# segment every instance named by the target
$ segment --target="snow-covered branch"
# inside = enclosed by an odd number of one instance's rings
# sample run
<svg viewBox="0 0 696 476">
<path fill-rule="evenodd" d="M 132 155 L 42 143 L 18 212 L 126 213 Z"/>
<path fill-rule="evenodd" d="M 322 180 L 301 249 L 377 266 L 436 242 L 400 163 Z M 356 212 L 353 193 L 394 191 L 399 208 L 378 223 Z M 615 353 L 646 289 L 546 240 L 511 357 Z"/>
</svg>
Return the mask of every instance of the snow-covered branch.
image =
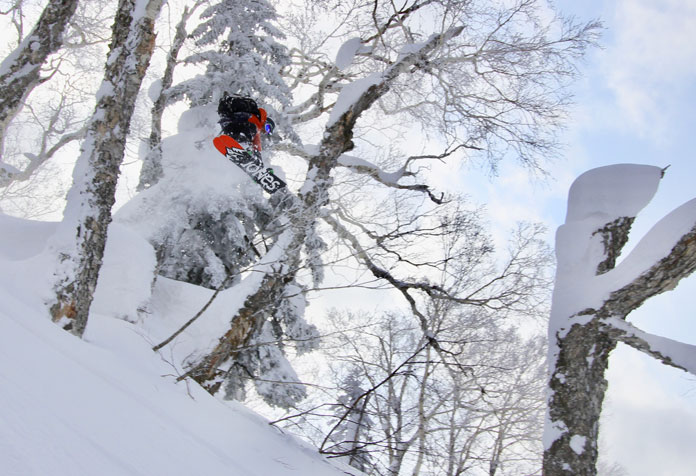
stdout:
<svg viewBox="0 0 696 476">
<path fill-rule="evenodd" d="M 4 59 L 0 65 L 0 158 L 2 154 L 2 145 L 4 141 L 5 132 L 10 122 L 20 110 L 25 100 L 34 87 L 38 85 L 43 80 L 40 76 L 41 68 L 47 58 L 61 47 L 65 28 L 77 8 L 78 0 L 51 0 L 45 8 L 33 30 L 10 55 Z"/>
<path fill-rule="evenodd" d="M 329 131 L 333 129 L 335 124 L 343 123 L 340 128 L 349 127 L 351 130 L 360 114 L 367 109 L 390 89 L 392 82 L 410 67 L 421 68 L 427 65 L 429 53 L 441 46 L 460 34 L 464 30 L 464 26 L 456 26 L 449 29 L 441 34 L 433 35 L 424 43 L 407 45 L 402 49 L 399 59 L 382 73 L 368 76 L 354 82 L 351 88 L 344 87 L 331 114 L 327 127 Z"/>
<path fill-rule="evenodd" d="M 696 375 L 696 346 L 645 332 L 622 319 L 614 317 L 608 317 L 600 320 L 601 328 L 607 335 L 653 357 L 666 365 L 680 369 Z"/>
<path fill-rule="evenodd" d="M 360 115 L 368 109 L 380 98 L 390 90 L 392 84 L 398 76 L 409 69 L 422 67 L 427 61 L 428 55 L 452 38 L 463 32 L 463 27 L 453 27 L 442 34 L 434 35 L 425 43 L 417 45 L 409 45 L 403 49 L 401 57 L 383 73 L 375 73 L 353 83 L 352 87 L 343 89 L 331 113 L 317 154 L 310 158 L 306 181 L 299 194 L 300 198 L 308 210 L 325 204 L 328 200 L 328 190 L 332 184 L 331 173 L 342 154 L 354 147 L 352 141 L 355 125 Z"/>
<path fill-rule="evenodd" d="M 644 301 L 658 294 L 675 288 L 680 280 L 692 274 L 696 268 L 696 199 L 686 203 L 668 215 L 652 228 L 631 253 L 613 270 L 598 278 L 600 282 L 615 283 L 619 284 L 602 306 L 601 315 L 610 316 L 624 316 L 641 306 Z"/>
<path fill-rule="evenodd" d="M 0 187 L 6 186 L 15 181 L 23 181 L 27 180 L 45 163 L 49 160 L 63 147 L 69 143 L 74 141 L 83 139 L 87 130 L 87 123 L 78 130 L 64 135 L 54 144 L 46 149 L 45 138 L 42 144 L 42 150 L 37 154 L 24 153 L 30 162 L 21 170 L 15 168 L 6 170 L 0 162 Z"/>
<path fill-rule="evenodd" d="M 402 184 L 398 182 L 403 178 L 414 176 L 415 173 L 408 171 L 409 164 L 415 160 L 426 158 L 425 156 L 414 156 L 407 158 L 403 166 L 393 172 L 387 172 L 366 160 L 344 154 L 339 157 L 338 165 L 344 167 L 356 173 L 369 176 L 376 181 L 388 187 L 400 190 L 409 190 L 427 194 L 431 201 L 437 204 L 443 204 L 444 195 L 442 193 L 439 198 L 432 192 L 430 186 L 423 184 Z M 451 153 L 446 153 L 440 157 L 445 157 Z M 433 156 L 427 156 L 427 158 L 436 158 Z"/>
<path fill-rule="evenodd" d="M 430 186 L 425 184 L 404 184 L 399 181 L 406 177 L 413 177 L 417 174 L 409 170 L 409 165 L 418 160 L 441 160 L 453 154 L 460 146 L 439 155 L 429 155 L 411 156 L 406 158 L 403 165 L 396 170 L 388 172 L 379 166 L 367 160 L 347 154 L 340 155 L 336 165 L 347 169 L 360 175 L 367 175 L 377 182 L 387 187 L 399 190 L 408 190 L 426 194 L 432 202 L 439 205 L 444 203 L 444 195 L 436 196 L 432 191 Z M 276 146 L 276 150 L 287 152 L 299 157 L 309 160 L 316 151 L 318 147 L 306 146 L 302 148 L 292 144 L 284 143 Z"/>
</svg>

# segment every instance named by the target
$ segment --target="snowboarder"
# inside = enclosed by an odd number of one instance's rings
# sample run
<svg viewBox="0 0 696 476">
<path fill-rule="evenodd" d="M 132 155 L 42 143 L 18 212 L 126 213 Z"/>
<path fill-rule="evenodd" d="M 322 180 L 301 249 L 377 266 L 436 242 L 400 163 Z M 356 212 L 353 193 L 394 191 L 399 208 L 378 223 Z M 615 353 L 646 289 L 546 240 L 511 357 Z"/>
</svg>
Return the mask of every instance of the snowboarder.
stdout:
<svg viewBox="0 0 696 476">
<path fill-rule="evenodd" d="M 220 153 L 224 155 L 237 165 L 265 190 L 271 194 L 287 185 L 275 175 L 271 168 L 265 168 L 261 154 L 262 147 L 261 140 L 261 134 L 272 135 L 275 125 L 273 120 L 268 117 L 266 112 L 263 108 L 259 108 L 253 99 L 240 96 L 230 96 L 225 92 L 218 105 L 219 122 L 222 128 L 222 134 L 214 139 L 213 143 Z"/>
<path fill-rule="evenodd" d="M 257 103 L 252 98 L 239 96 L 230 96 L 225 92 L 218 105 L 219 122 L 222 128 L 223 133 L 233 138 L 243 145 L 250 145 L 253 151 L 258 152 L 262 151 L 261 138 L 261 134 L 271 135 L 275 127 L 275 123 L 267 114 L 266 110 L 258 107 Z"/>
</svg>

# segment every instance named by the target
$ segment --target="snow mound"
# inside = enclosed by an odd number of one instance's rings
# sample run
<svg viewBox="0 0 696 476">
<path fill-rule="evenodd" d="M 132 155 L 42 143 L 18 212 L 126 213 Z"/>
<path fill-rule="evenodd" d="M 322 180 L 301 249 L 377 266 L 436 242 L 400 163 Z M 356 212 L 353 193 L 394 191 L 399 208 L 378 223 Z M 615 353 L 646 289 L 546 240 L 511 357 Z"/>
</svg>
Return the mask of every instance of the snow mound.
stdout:
<svg viewBox="0 0 696 476">
<path fill-rule="evenodd" d="M 618 164 L 596 168 L 588 171 L 579 176 L 572 185 L 569 192 L 566 223 L 582 220 L 592 216 L 602 215 L 602 220 L 606 215 L 614 218 L 623 217 L 635 217 L 650 201 L 656 193 L 662 174 L 662 169 L 656 166 L 633 164 Z"/>
<path fill-rule="evenodd" d="M 267 421 L 238 404 L 217 400 L 192 382 L 175 382 L 179 372 L 166 357 L 168 353 L 156 354 L 151 349 L 155 339 L 142 324 L 155 316 L 142 316 L 143 322 L 133 323 L 111 317 L 141 301 L 150 288 L 152 249 L 138 234 L 116 225 L 110 236 L 97 305 L 102 312 L 92 312 L 83 341 L 52 324 L 43 302 L 50 278 L 51 257 L 41 251 L 56 229 L 56 224 L 20 220 L 0 215 L 0 265 L 4 272 L 0 274 L 0 459 L 3 476 L 76 475 L 154 475 L 233 474 L 238 476 L 295 475 L 334 476 L 359 473 L 347 467 L 338 468 L 321 457 L 316 450 L 268 425 Z M 170 309 L 172 319 L 179 322 L 189 310 Z"/>
<path fill-rule="evenodd" d="M 150 298 L 153 278 L 155 274 L 156 260 L 154 248 L 141 236 L 128 228 L 117 223 L 110 224 L 102 267 L 92 305 L 91 312 L 129 320 L 135 320 L 140 310 L 146 306 Z"/>
<path fill-rule="evenodd" d="M 345 70 L 351 65 L 356 55 L 360 53 L 368 53 L 372 49 L 362 44 L 362 39 L 358 37 L 354 37 L 343 43 L 336 54 L 335 65 L 339 70 Z"/>
</svg>

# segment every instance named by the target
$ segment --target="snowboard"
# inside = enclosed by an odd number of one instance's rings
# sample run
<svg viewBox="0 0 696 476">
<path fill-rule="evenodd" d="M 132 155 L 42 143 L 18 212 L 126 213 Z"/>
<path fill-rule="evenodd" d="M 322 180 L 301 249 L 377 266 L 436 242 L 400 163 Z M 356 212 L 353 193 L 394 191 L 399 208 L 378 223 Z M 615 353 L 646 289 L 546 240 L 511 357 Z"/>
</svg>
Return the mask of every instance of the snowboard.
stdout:
<svg viewBox="0 0 696 476">
<path fill-rule="evenodd" d="M 223 134 L 213 139 L 213 143 L 217 150 L 238 166 L 267 192 L 272 194 L 286 186 L 286 183 L 273 174 L 272 168 L 264 168 L 263 163 L 257 151 L 256 153 L 244 148 L 241 144 L 231 137 Z"/>
</svg>

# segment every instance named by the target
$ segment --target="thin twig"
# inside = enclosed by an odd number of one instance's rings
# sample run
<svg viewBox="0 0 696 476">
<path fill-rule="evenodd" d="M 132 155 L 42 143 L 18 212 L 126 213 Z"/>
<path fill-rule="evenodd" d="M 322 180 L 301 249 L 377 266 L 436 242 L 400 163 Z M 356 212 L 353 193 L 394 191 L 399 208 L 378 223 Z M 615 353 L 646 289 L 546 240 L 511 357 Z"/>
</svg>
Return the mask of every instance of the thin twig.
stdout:
<svg viewBox="0 0 696 476">
<path fill-rule="evenodd" d="M 232 278 L 232 274 L 228 274 L 228 275 L 221 285 L 217 288 L 211 297 L 201 309 L 190 319 L 180 328 L 173 334 L 168 338 L 159 344 L 153 347 L 152 350 L 156 352 L 168 344 L 201 316 L 209 307 L 216 298 L 220 292 L 224 289 Z"/>
</svg>

